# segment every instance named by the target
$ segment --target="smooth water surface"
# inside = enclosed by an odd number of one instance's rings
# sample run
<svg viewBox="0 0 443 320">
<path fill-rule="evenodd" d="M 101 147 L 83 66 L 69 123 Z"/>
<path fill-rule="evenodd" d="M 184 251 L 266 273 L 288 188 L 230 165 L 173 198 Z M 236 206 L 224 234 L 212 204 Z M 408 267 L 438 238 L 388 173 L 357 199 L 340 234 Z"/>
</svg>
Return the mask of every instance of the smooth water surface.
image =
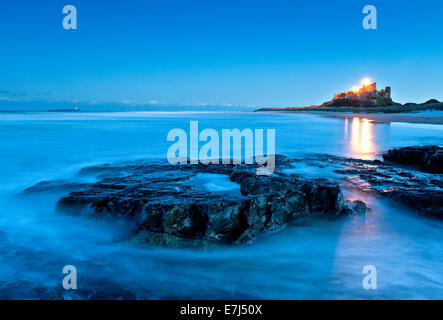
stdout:
<svg viewBox="0 0 443 320">
<path fill-rule="evenodd" d="M 189 121 L 199 120 L 199 129 L 212 128 L 221 133 L 221 129 L 276 129 L 276 152 L 292 157 L 301 157 L 314 153 L 325 153 L 365 159 L 379 158 L 381 153 L 390 148 L 410 145 L 443 144 L 443 126 L 395 123 L 389 124 L 373 123 L 368 120 L 350 117 L 346 119 L 331 118 L 315 115 L 235 112 L 158 112 L 56 113 L 44 112 L 0 113 L 0 298 L 42 298 L 41 288 L 61 287 L 63 265 L 75 265 L 78 271 L 78 288 L 102 287 L 103 292 L 126 289 L 139 298 L 151 299 L 176 298 L 338 299 L 343 298 L 443 298 L 443 222 L 418 216 L 392 203 L 349 191 L 348 196 L 364 200 L 373 209 L 366 214 L 337 220 L 313 219 L 301 220 L 279 232 L 262 236 L 253 246 L 209 251 L 182 250 L 151 247 L 137 248 L 125 241 L 129 226 L 123 221 L 96 221 L 82 217 L 70 217 L 54 214 L 55 203 L 65 193 L 37 194 L 28 197 L 16 196 L 24 189 L 44 180 L 74 179 L 77 171 L 85 166 L 144 158 L 165 159 L 170 142 L 165 139 L 170 129 L 179 128 L 189 131 Z M 199 175 L 194 181 L 210 192 L 238 192 L 231 182 L 219 176 Z M 369 291 L 362 289 L 362 270 L 365 265 L 377 266 L 378 289 Z M 75 294 L 65 291 L 64 298 L 76 298 Z"/>
</svg>

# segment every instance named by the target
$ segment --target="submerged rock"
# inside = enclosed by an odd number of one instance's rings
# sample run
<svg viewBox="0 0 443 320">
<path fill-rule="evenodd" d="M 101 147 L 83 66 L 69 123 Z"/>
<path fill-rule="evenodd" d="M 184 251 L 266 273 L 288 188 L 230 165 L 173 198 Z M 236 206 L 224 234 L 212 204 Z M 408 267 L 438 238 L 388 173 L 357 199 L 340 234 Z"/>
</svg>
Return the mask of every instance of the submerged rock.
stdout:
<svg viewBox="0 0 443 320">
<path fill-rule="evenodd" d="M 400 164 L 413 165 L 418 166 L 431 173 L 443 173 L 443 148 L 439 146 L 413 146 L 411 147 L 407 147 L 389 150 L 383 155 L 383 159 L 387 161 Z"/>
<path fill-rule="evenodd" d="M 258 176 L 254 165 L 175 165 L 143 162 L 117 166 L 98 166 L 82 170 L 80 174 L 99 175 L 102 179 L 81 190 L 73 192 L 59 200 L 57 204 L 57 211 L 72 214 L 86 214 L 98 217 L 127 217 L 135 223 L 137 231 L 133 240 L 139 243 L 148 243 L 174 247 L 206 247 L 216 244 L 249 244 L 263 232 L 275 230 L 297 218 L 316 214 L 325 215 L 336 215 L 349 214 L 353 211 L 346 203 L 339 185 L 326 179 L 305 179 L 298 175 L 282 173 L 282 169 L 292 166 L 290 160 L 282 156 L 277 156 L 275 173 L 270 176 Z M 223 174 L 237 184 L 241 193 L 208 191 L 203 189 L 200 184 L 193 184 L 192 180 L 198 173 Z M 361 205 L 352 205 L 360 210 Z"/>
</svg>

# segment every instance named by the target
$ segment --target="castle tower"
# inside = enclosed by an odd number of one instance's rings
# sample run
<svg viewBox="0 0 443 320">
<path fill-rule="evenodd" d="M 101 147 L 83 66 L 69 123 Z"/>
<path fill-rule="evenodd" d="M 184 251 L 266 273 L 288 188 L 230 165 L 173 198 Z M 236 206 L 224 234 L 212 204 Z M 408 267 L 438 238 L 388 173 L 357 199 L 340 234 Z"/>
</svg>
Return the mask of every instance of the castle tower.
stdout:
<svg viewBox="0 0 443 320">
<path fill-rule="evenodd" d="M 363 87 L 359 90 L 362 92 L 371 92 L 376 91 L 376 84 L 375 82 L 373 83 L 367 84 L 363 84 Z"/>
<path fill-rule="evenodd" d="M 386 87 L 385 90 L 386 94 L 388 98 L 391 98 L 391 87 Z"/>
</svg>

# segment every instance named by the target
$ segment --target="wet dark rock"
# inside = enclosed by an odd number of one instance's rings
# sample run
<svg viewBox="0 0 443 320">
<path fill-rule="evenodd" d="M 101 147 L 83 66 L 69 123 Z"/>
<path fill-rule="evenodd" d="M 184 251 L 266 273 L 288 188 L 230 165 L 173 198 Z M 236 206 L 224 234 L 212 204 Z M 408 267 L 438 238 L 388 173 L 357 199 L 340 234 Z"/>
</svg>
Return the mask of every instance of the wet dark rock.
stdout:
<svg viewBox="0 0 443 320">
<path fill-rule="evenodd" d="M 442 190 L 418 190 L 399 188 L 394 188 L 386 190 L 386 196 L 407 206 L 422 214 L 429 216 L 434 216 L 439 218 L 443 218 L 443 194 Z"/>
<path fill-rule="evenodd" d="M 367 209 L 368 211 L 369 209 L 366 204 L 362 201 L 358 200 L 349 200 L 351 201 L 347 201 L 348 207 L 350 208 L 351 212 L 357 214 L 361 214 L 366 213 Z"/>
<path fill-rule="evenodd" d="M 353 211 L 346 203 L 339 185 L 326 179 L 305 179 L 298 175 L 286 174 L 281 171 L 292 166 L 292 161 L 284 156 L 276 156 L 276 171 L 271 176 L 257 176 L 255 165 L 189 165 L 174 165 L 142 162 L 112 166 L 96 166 L 82 170 L 80 174 L 101 177 L 97 183 L 92 183 L 80 190 L 71 193 L 58 201 L 57 211 L 70 214 L 84 214 L 100 218 L 109 217 L 123 217 L 131 219 L 136 226 L 137 231 L 132 241 L 175 247 L 209 247 L 215 244 L 248 244 L 264 232 L 278 229 L 297 218 L 312 215 L 340 215 L 349 214 Z M 192 178 L 200 173 L 223 174 L 239 185 L 240 194 L 225 192 L 210 192 L 192 183 Z"/>
<path fill-rule="evenodd" d="M 423 172 L 412 168 L 397 167 L 394 163 L 385 163 L 375 160 L 364 160 L 333 156 L 331 155 L 315 155 L 314 158 L 307 159 L 308 163 L 314 160 L 323 162 L 334 168 L 333 172 L 339 175 L 344 183 L 361 191 L 368 192 L 391 199 L 408 207 L 418 213 L 428 216 L 443 218 L 443 175 L 439 174 Z M 415 159 L 416 163 L 421 163 L 421 152 L 411 152 L 409 159 Z M 423 150 L 429 150 L 426 146 Z M 413 148 L 410 150 L 417 150 Z"/>
<path fill-rule="evenodd" d="M 26 189 L 21 193 L 24 195 L 34 193 L 46 192 L 51 191 L 64 191 L 68 190 L 71 191 L 80 189 L 85 187 L 89 185 L 90 184 L 84 183 L 71 182 L 64 180 L 56 180 L 54 181 L 43 181 L 37 184 Z"/>
<path fill-rule="evenodd" d="M 383 156 L 384 160 L 394 163 L 418 166 L 427 171 L 433 173 L 443 173 L 443 148 L 439 146 L 413 146 L 411 147 L 407 147 L 395 149 L 388 150 Z"/>
<path fill-rule="evenodd" d="M 138 298 L 135 293 L 125 288 L 118 284 L 111 282 L 106 279 L 91 279 L 85 278 L 82 286 L 75 290 L 64 291 L 63 296 L 64 299 L 76 300 L 80 299 L 95 300 L 134 300 Z"/>
<path fill-rule="evenodd" d="M 63 289 L 62 284 L 58 286 L 46 286 L 39 284 L 35 284 L 29 281 L 23 280 L 0 281 L 0 300 L 25 300 L 29 299 L 36 300 L 133 300 L 137 299 L 136 294 L 118 285 L 107 280 L 97 279 L 91 279 L 85 278 L 82 286 L 75 290 L 67 290 Z"/>
</svg>

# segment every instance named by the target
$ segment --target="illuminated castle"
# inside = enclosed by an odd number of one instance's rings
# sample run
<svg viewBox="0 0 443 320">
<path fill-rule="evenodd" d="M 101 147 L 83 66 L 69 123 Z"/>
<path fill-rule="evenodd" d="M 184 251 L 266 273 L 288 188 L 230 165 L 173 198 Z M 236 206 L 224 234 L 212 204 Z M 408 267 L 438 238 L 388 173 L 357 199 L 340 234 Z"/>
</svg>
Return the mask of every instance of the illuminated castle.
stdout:
<svg viewBox="0 0 443 320">
<path fill-rule="evenodd" d="M 334 100 L 350 99 L 355 100 L 373 100 L 379 98 L 391 98 L 391 87 L 387 87 L 383 90 L 377 90 L 375 82 L 371 83 L 369 79 L 364 79 L 362 82 L 362 88 L 355 87 L 350 91 L 346 91 L 342 93 L 338 93 L 334 94 Z"/>
</svg>

